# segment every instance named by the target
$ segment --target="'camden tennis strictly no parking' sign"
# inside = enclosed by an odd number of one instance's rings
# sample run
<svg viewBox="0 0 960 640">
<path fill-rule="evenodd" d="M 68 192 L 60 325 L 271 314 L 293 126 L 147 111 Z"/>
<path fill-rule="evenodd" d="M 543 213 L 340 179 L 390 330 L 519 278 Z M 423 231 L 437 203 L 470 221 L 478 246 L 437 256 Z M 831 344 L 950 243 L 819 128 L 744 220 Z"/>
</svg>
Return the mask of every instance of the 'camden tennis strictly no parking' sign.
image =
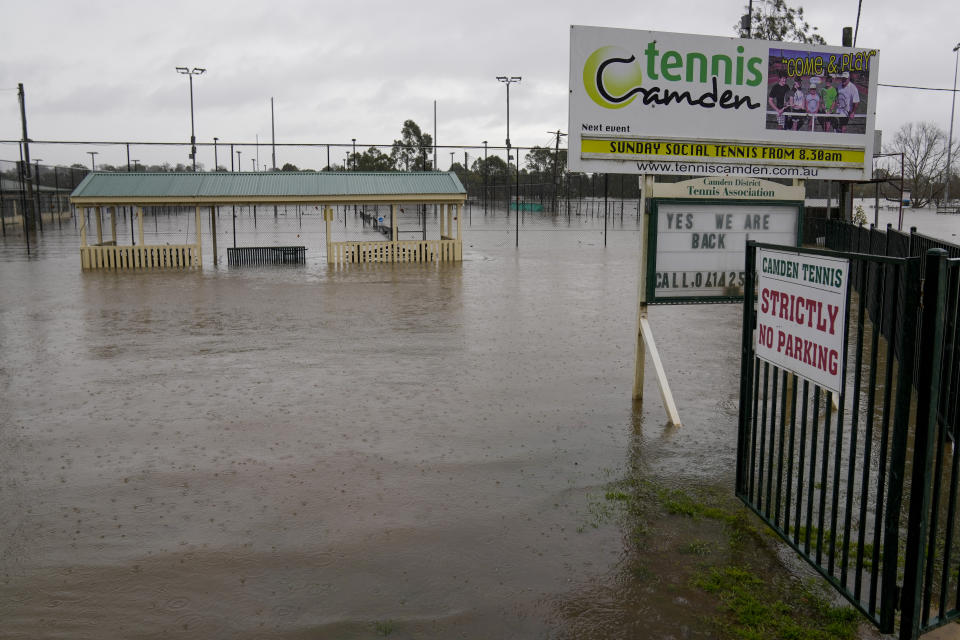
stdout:
<svg viewBox="0 0 960 640">
<path fill-rule="evenodd" d="M 783 369 L 790 371 L 827 390 L 838 393 L 842 387 L 847 320 L 846 311 L 849 268 L 849 260 L 821 255 L 814 255 L 758 248 L 756 255 L 757 293 L 757 328 L 754 335 L 754 346 L 757 357 Z"/>
</svg>

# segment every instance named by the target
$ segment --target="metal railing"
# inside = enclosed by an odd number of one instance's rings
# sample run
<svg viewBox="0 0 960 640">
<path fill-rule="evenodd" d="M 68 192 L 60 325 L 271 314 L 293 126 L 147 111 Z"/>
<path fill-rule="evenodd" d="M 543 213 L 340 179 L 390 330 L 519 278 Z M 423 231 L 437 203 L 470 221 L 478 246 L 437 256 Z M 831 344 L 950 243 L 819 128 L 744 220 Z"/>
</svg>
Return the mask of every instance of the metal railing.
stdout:
<svg viewBox="0 0 960 640">
<path fill-rule="evenodd" d="M 850 250 L 843 252 L 789 249 L 806 254 L 822 254 L 846 258 L 851 262 L 844 378 L 839 394 L 832 393 L 756 357 L 753 342 L 757 244 L 748 246 L 736 494 L 883 633 L 892 633 L 899 622 L 900 638 L 909 639 L 960 616 L 960 570 L 957 497 L 960 486 L 960 448 L 950 446 L 957 419 L 958 371 L 958 286 L 960 282 L 960 260 L 948 260 L 945 249 L 935 248 L 924 256 L 869 255 L 870 249 L 883 254 L 904 252 L 903 238 L 842 224 L 828 231 L 828 245 L 845 244 Z M 907 249 L 924 246 L 915 240 Z"/>
</svg>

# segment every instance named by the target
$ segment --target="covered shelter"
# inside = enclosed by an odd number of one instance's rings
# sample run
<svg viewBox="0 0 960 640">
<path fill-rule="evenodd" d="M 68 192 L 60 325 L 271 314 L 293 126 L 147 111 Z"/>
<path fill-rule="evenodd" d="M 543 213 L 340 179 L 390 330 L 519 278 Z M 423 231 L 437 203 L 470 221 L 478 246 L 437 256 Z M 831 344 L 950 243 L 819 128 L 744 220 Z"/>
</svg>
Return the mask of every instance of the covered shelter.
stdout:
<svg viewBox="0 0 960 640">
<path fill-rule="evenodd" d="M 453 172 L 296 172 L 122 173 L 92 172 L 71 193 L 71 202 L 79 209 L 93 209 L 96 228 L 96 243 L 88 243 L 86 216 L 81 214 L 81 264 L 84 269 L 184 268 L 202 266 L 201 235 L 202 212 L 208 208 L 214 238 L 213 251 L 215 262 L 217 258 L 215 209 L 222 206 L 289 205 L 323 206 L 327 263 L 460 261 L 462 257 L 461 211 L 466 198 L 466 190 Z M 388 205 L 391 212 L 390 239 L 334 242 L 331 238 L 330 226 L 334 205 Z M 145 206 L 195 207 L 195 241 L 182 244 L 148 245 L 144 243 L 143 210 Z M 403 205 L 435 205 L 440 207 L 440 234 L 435 239 L 399 240 L 396 223 L 398 210 Z M 116 208 L 128 205 L 136 210 L 139 241 L 128 246 L 119 245 L 116 232 Z M 106 208 L 110 215 L 110 238 L 105 241 L 103 213 Z"/>
<path fill-rule="evenodd" d="M 35 216 L 37 211 L 46 212 L 55 217 L 64 213 L 66 200 L 70 192 L 70 188 L 48 186 L 34 183 L 29 190 L 22 180 L 0 176 L 0 222 L 4 227 L 11 224 L 20 226 L 23 222 L 23 216 Z"/>
</svg>

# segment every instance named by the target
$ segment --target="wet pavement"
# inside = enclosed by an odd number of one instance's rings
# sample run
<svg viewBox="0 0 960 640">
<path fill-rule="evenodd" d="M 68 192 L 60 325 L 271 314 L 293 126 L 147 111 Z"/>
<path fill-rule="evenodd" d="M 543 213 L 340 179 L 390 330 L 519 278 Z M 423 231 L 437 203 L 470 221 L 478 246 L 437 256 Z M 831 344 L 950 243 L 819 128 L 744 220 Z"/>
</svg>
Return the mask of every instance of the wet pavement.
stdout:
<svg viewBox="0 0 960 640">
<path fill-rule="evenodd" d="M 0 462 L 3 473 L 0 531 L 0 617 L 5 638 L 358 638 L 619 637 L 625 604 L 610 596 L 626 551 L 618 526 L 589 527 L 591 498 L 608 482 L 636 469 L 668 484 L 733 488 L 741 312 L 738 304 L 651 308 L 651 320 L 684 423 L 680 430 L 667 426 L 652 374 L 648 375 L 642 411 L 632 405 L 639 233 L 628 223 L 612 231 L 605 249 L 595 219 L 572 230 L 551 222 L 520 231 L 521 249 L 513 248 L 504 220 L 474 218 L 466 234 L 463 264 L 329 266 L 313 257 L 300 267 L 234 269 L 207 264 L 201 272 L 81 273 L 73 224 L 45 234 L 29 260 L 15 237 L 0 243 Z M 697 602 L 637 585 L 627 587 L 646 605 L 646 637 L 707 637 L 708 624 L 692 614 Z"/>
</svg>

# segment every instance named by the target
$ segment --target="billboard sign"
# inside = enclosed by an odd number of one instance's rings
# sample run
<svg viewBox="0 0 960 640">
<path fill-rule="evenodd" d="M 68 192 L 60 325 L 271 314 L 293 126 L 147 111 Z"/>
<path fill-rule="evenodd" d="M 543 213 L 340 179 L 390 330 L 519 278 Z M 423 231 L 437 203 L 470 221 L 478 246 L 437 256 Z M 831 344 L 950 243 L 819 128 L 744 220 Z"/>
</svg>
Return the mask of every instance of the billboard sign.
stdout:
<svg viewBox="0 0 960 640">
<path fill-rule="evenodd" d="M 758 248 L 756 255 L 757 293 L 757 328 L 753 337 L 757 357 L 783 369 L 790 371 L 834 393 L 839 393 L 842 386 L 847 322 L 846 310 L 849 267 L 848 259 Z"/>
<path fill-rule="evenodd" d="M 853 180 L 871 177 L 879 52 L 875 50 L 795 44 L 758 40 L 581 26 L 570 27 L 569 167 L 574 171 L 679 175 L 724 175 L 761 178 L 840 179 Z"/>
</svg>

